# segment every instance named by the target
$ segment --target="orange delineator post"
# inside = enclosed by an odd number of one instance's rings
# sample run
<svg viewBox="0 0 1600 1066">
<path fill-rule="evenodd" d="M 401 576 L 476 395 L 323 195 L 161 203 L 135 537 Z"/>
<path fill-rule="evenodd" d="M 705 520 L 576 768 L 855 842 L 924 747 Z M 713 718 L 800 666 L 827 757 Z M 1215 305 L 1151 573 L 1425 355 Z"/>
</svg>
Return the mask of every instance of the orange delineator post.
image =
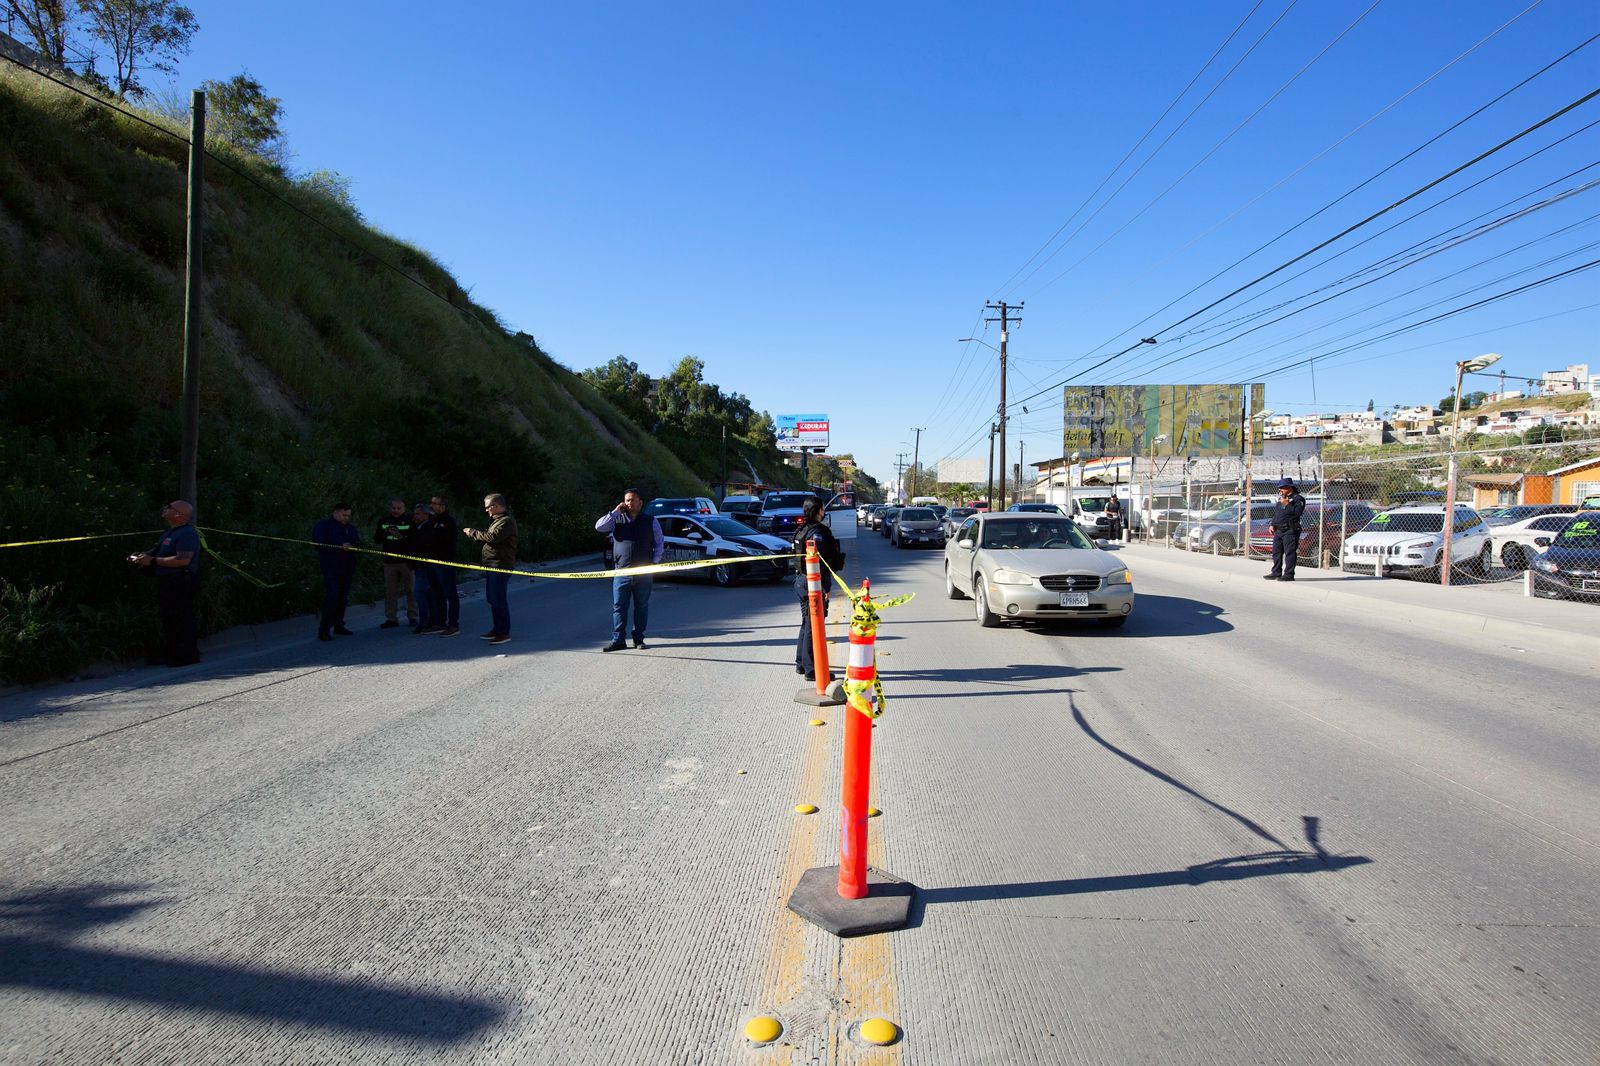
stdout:
<svg viewBox="0 0 1600 1066">
<path fill-rule="evenodd" d="M 821 565 L 814 541 L 807 540 L 806 545 L 806 556 L 805 561 L 811 634 L 813 648 L 815 685 L 818 696 L 826 696 L 831 679 L 827 648 L 825 599 L 821 576 Z"/>
<path fill-rule="evenodd" d="M 845 899 L 864 899 L 867 895 L 867 839 L 872 730 L 873 722 L 867 714 L 852 706 L 847 708 L 844 740 L 841 809 L 841 834 L 838 895 Z M 875 631 L 863 632 L 852 624 L 847 678 L 851 681 L 875 681 Z M 861 597 L 870 604 L 870 582 L 863 580 Z M 869 699 L 873 690 L 868 686 Z"/>
</svg>

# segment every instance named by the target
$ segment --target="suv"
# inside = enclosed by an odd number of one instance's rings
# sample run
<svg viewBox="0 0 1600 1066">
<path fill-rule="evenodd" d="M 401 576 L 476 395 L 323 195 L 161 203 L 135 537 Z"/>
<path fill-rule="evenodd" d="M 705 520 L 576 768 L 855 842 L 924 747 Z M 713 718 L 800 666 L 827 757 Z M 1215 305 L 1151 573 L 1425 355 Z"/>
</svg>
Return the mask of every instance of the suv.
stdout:
<svg viewBox="0 0 1600 1066">
<path fill-rule="evenodd" d="M 692 498 L 655 498 L 647 503 L 642 513 L 655 517 L 673 514 L 712 515 L 718 514 L 717 504 L 707 497 L 694 497 Z"/>
<path fill-rule="evenodd" d="M 747 495 L 731 495 L 724 498 L 719 505 L 720 512 L 741 523 L 754 529 L 762 510 L 762 504 L 758 497 Z"/>
<path fill-rule="evenodd" d="M 1394 508 L 1375 515 L 1366 527 L 1346 540 L 1341 557 L 1341 568 L 1348 572 L 1375 572 L 1380 561 L 1385 573 L 1404 572 L 1436 575 L 1441 562 L 1445 508 L 1436 504 L 1411 504 Z M 1494 559 L 1489 528 L 1474 509 L 1466 505 L 1455 504 L 1452 517 L 1452 569 L 1470 570 L 1479 576 L 1487 576 Z"/>
<path fill-rule="evenodd" d="M 762 502 L 762 510 L 757 520 L 757 528 L 760 532 L 782 537 L 790 537 L 802 522 L 802 507 L 807 500 L 818 499 L 817 495 L 810 492 L 793 491 L 768 493 Z"/>
</svg>

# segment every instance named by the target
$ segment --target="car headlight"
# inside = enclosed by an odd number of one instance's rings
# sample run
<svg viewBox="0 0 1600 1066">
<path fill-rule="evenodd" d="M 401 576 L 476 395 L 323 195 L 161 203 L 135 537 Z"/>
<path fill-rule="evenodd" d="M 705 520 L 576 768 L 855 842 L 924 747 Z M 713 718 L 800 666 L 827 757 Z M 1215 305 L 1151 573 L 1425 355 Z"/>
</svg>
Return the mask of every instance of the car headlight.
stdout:
<svg viewBox="0 0 1600 1066">
<path fill-rule="evenodd" d="M 1114 572 L 1106 577 L 1105 582 L 1108 585 L 1131 585 L 1132 581 L 1131 571 L 1123 570 L 1124 571 Z"/>
<path fill-rule="evenodd" d="M 1559 572 L 1559 567 L 1553 562 L 1541 556 L 1532 560 L 1531 565 L 1534 569 L 1549 573 L 1554 573 Z"/>
<path fill-rule="evenodd" d="M 1018 585 L 1028 585 L 1033 583 L 1034 579 L 1029 575 L 1019 572 L 1001 568 L 993 571 L 992 580 L 995 584 Z"/>
</svg>

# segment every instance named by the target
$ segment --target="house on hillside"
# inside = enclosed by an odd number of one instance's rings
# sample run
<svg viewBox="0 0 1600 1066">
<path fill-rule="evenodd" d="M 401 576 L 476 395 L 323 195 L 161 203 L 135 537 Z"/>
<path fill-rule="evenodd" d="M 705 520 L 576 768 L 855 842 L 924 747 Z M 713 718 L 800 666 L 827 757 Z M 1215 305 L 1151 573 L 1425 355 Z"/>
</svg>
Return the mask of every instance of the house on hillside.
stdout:
<svg viewBox="0 0 1600 1066">
<path fill-rule="evenodd" d="M 1495 471 L 1463 474 L 1461 479 L 1473 489 L 1473 507 L 1478 508 L 1493 506 L 1548 503 L 1553 502 L 1554 477 L 1545 475 Z"/>
<path fill-rule="evenodd" d="M 1551 370 L 1543 373 L 1540 388 L 1541 395 L 1556 395 L 1590 391 L 1591 381 L 1588 364 L 1573 364 L 1560 371 Z"/>
<path fill-rule="evenodd" d="M 1600 496 L 1600 455 L 1595 455 L 1552 471 L 1550 475 L 1555 481 L 1553 489 L 1553 503 L 1580 504 L 1587 498 Z"/>
</svg>

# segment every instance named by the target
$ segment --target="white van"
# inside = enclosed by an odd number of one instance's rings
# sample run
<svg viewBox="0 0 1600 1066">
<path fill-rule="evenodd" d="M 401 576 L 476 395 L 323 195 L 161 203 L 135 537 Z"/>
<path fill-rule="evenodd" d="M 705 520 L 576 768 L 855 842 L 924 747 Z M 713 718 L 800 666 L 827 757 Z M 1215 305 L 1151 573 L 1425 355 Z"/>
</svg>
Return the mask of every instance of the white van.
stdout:
<svg viewBox="0 0 1600 1066">
<path fill-rule="evenodd" d="M 932 496 L 918 496 L 912 498 L 910 506 L 917 507 L 932 506 L 940 504 L 940 500 L 936 497 Z"/>
</svg>

